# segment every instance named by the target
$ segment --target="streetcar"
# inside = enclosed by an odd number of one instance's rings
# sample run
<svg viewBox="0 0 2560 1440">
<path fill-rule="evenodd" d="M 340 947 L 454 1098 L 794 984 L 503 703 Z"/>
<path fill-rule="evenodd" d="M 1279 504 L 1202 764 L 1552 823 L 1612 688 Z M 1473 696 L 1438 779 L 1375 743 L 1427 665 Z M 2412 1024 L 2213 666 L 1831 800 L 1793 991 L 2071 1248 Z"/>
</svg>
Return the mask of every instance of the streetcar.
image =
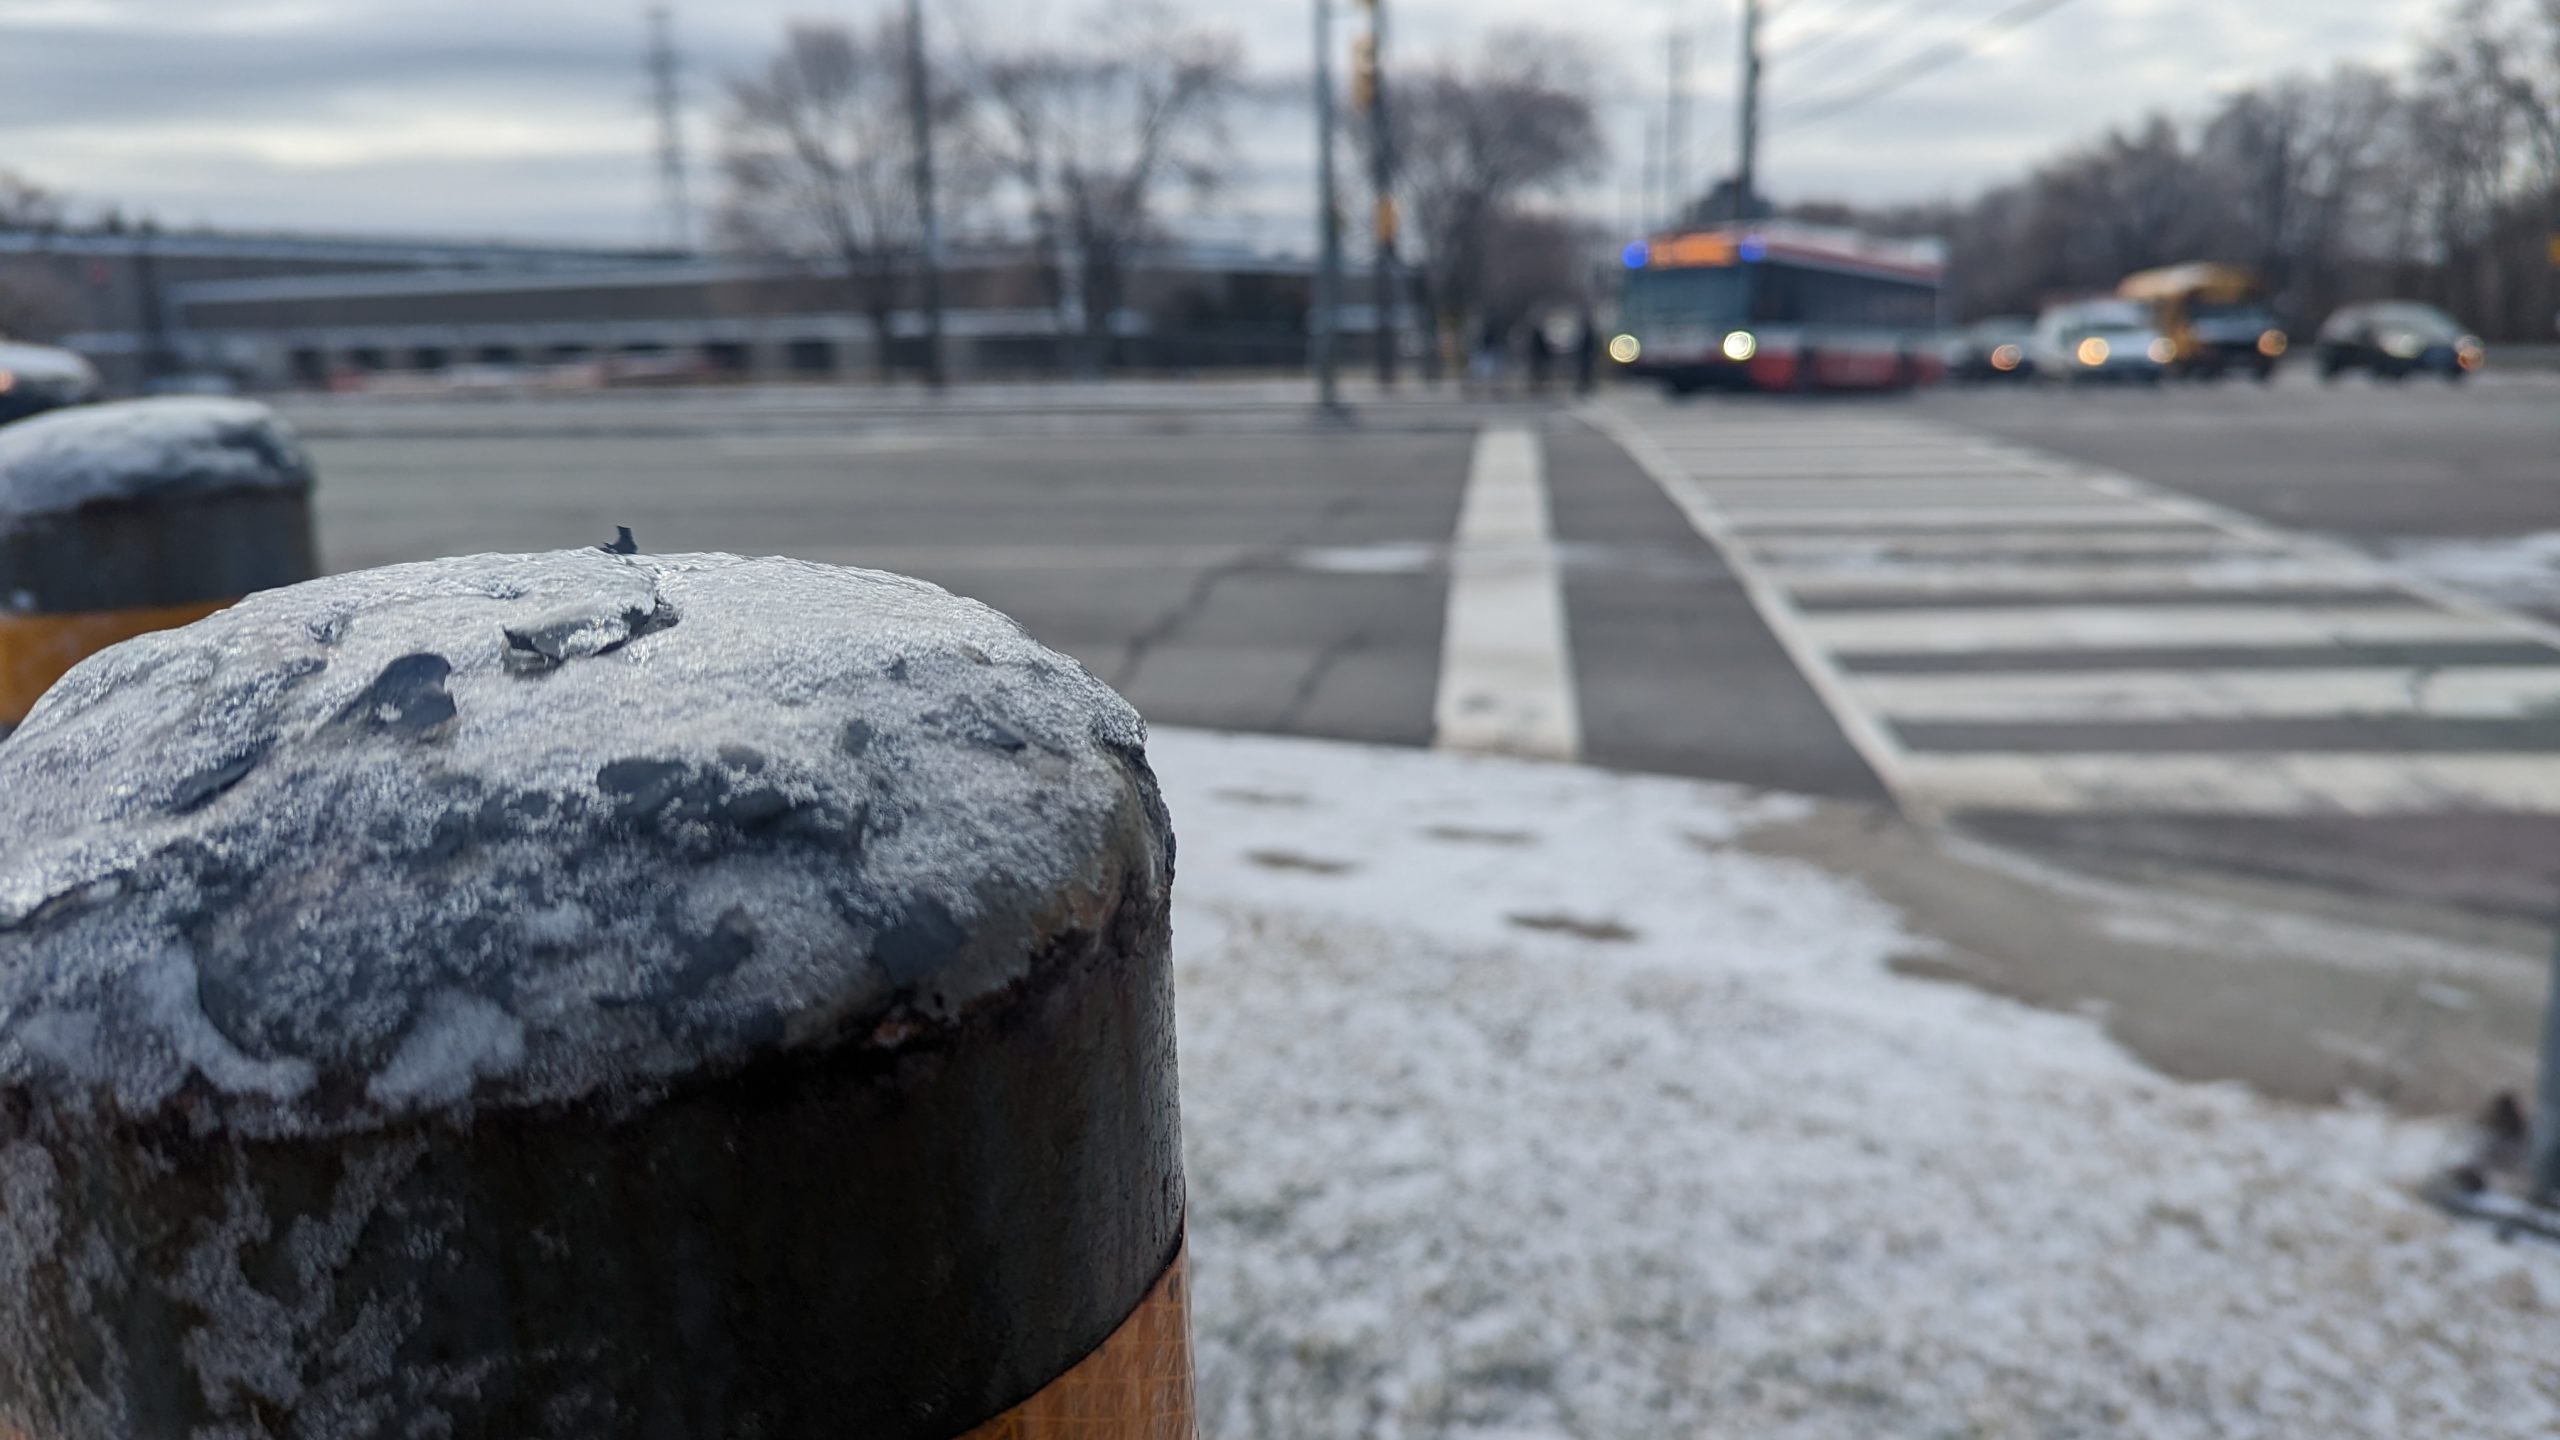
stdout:
<svg viewBox="0 0 2560 1440">
<path fill-rule="evenodd" d="M 1624 247 L 1618 328 L 1608 352 L 1621 374 L 1656 381 L 1677 396 L 1709 388 L 1785 391 L 1900 389 L 1942 378 L 1945 364 L 1934 339 L 1939 323 L 1945 248 L 1932 240 L 1883 240 L 1832 227 L 1768 222 L 1655 235 Z"/>
</svg>

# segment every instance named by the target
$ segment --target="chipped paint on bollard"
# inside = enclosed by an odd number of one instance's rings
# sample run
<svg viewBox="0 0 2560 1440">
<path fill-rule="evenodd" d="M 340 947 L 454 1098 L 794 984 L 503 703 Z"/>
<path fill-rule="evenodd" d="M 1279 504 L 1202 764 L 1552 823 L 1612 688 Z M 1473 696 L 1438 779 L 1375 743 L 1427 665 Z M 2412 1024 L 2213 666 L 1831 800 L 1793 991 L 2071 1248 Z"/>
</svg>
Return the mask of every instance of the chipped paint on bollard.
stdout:
<svg viewBox="0 0 2560 1440">
<path fill-rule="evenodd" d="M 86 656 L 136 635 L 189 623 L 252 592 L 310 579 L 316 570 L 309 505 L 313 469 L 291 430 L 263 405 L 233 398 L 166 398 L 71 408 L 0 427 L 0 736 L 23 719 L 39 695 Z"/>
<path fill-rule="evenodd" d="M 52 689 L 1 753 L 0 920 L 0 1423 L 37 1440 L 402 1434 L 715 1437 L 1192 1437 L 1169 943 L 1172 836 L 1131 709 L 995 612 L 915 580 L 783 561 L 585 552 L 400 566 L 266 593 L 185 629 L 142 637 L 93 659 Z"/>
</svg>

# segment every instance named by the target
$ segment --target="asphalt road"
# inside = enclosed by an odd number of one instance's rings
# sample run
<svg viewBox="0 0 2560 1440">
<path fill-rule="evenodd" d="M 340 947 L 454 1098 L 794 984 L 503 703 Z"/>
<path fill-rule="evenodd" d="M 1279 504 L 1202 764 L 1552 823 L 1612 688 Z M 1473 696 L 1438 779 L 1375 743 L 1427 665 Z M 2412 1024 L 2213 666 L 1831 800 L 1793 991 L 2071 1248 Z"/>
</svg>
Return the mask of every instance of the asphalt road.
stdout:
<svg viewBox="0 0 2560 1440">
<path fill-rule="evenodd" d="M 1114 682 L 1155 722 L 1428 745 L 1480 705 L 1518 701 L 1584 760 L 1926 810 L 2006 841 L 2110 861 L 2226 869 L 2519 915 L 2560 893 L 2560 673 L 2549 636 L 2498 617 L 2560 608 L 2536 535 L 2560 533 L 2560 383 L 2515 377 L 2466 387 L 2309 384 L 2092 393 L 1942 392 L 1904 400 L 1720 400 L 1675 407 L 1629 392 L 1599 408 L 1419 396 L 1365 405 L 1351 428 L 1320 425 L 1293 384 L 1023 389 L 942 401 L 819 390 L 461 402 L 307 402 L 293 405 L 323 468 L 322 546 L 333 567 L 600 542 L 628 524 L 648 549 L 771 552 L 904 570 L 988 601 Z M 1518 533 L 1468 519 L 1471 483 L 1538 500 Z M 2390 690 L 2451 675 L 2457 700 L 2402 705 Z M 1525 435 L 1509 471 L 1487 470 L 1485 435 Z M 1512 623 L 1543 591 L 1560 624 Z M 2415 598 L 2397 588 L 2404 572 L 2446 595 Z M 2333 537 L 2392 567 L 2357 569 Z"/>
</svg>

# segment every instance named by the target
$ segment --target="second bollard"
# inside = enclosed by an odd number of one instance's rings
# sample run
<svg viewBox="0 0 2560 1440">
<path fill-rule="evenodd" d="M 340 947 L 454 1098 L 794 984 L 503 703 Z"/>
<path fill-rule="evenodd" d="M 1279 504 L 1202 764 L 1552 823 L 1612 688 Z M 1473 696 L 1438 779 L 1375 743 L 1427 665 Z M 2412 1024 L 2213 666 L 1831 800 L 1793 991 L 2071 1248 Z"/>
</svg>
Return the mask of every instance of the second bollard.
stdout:
<svg viewBox="0 0 2560 1440">
<path fill-rule="evenodd" d="M 228 398 L 165 398 L 70 408 L 0 427 L 0 736 L 22 720 L 38 696 L 83 657 L 135 635 L 188 623 L 249 593 L 312 578 L 316 564 L 308 509 L 313 470 L 292 432 L 263 404 Z"/>
<path fill-rule="evenodd" d="M 372 1436 L 1192 1440 L 1169 943 L 1172 838 L 1134 713 L 1102 684 L 986 608 L 899 577 L 786 562 L 585 552 L 411 565 L 292 587 L 96 657 L 50 691 L 0 758 L 0 931 L 0 1428 L 38 1440 Z"/>
</svg>

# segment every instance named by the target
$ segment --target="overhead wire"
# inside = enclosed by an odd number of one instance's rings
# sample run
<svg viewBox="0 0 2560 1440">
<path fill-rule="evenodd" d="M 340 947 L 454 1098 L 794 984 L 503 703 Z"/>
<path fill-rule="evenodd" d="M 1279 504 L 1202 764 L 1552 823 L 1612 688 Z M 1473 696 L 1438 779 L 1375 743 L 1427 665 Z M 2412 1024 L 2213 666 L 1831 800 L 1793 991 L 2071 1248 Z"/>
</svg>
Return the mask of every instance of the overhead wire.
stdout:
<svg viewBox="0 0 2560 1440">
<path fill-rule="evenodd" d="M 1774 66 L 1790 64 L 1808 55 L 1836 48 L 1842 44 L 1873 32 L 1879 24 L 1899 13 L 1917 10 L 1929 0 L 1886 0 L 1883 4 L 1859 12 L 1856 17 L 1844 23 L 1776 48 L 1766 58 L 1765 63 Z"/>
<path fill-rule="evenodd" d="M 2015 31 L 2072 1 L 2068 0 L 2022 0 L 1983 17 L 1955 34 L 1878 68 L 1856 84 L 1772 116 L 1773 121 L 1800 125 L 1820 120 L 1872 102 L 1928 75 L 1974 56 L 1982 43 Z"/>
</svg>

